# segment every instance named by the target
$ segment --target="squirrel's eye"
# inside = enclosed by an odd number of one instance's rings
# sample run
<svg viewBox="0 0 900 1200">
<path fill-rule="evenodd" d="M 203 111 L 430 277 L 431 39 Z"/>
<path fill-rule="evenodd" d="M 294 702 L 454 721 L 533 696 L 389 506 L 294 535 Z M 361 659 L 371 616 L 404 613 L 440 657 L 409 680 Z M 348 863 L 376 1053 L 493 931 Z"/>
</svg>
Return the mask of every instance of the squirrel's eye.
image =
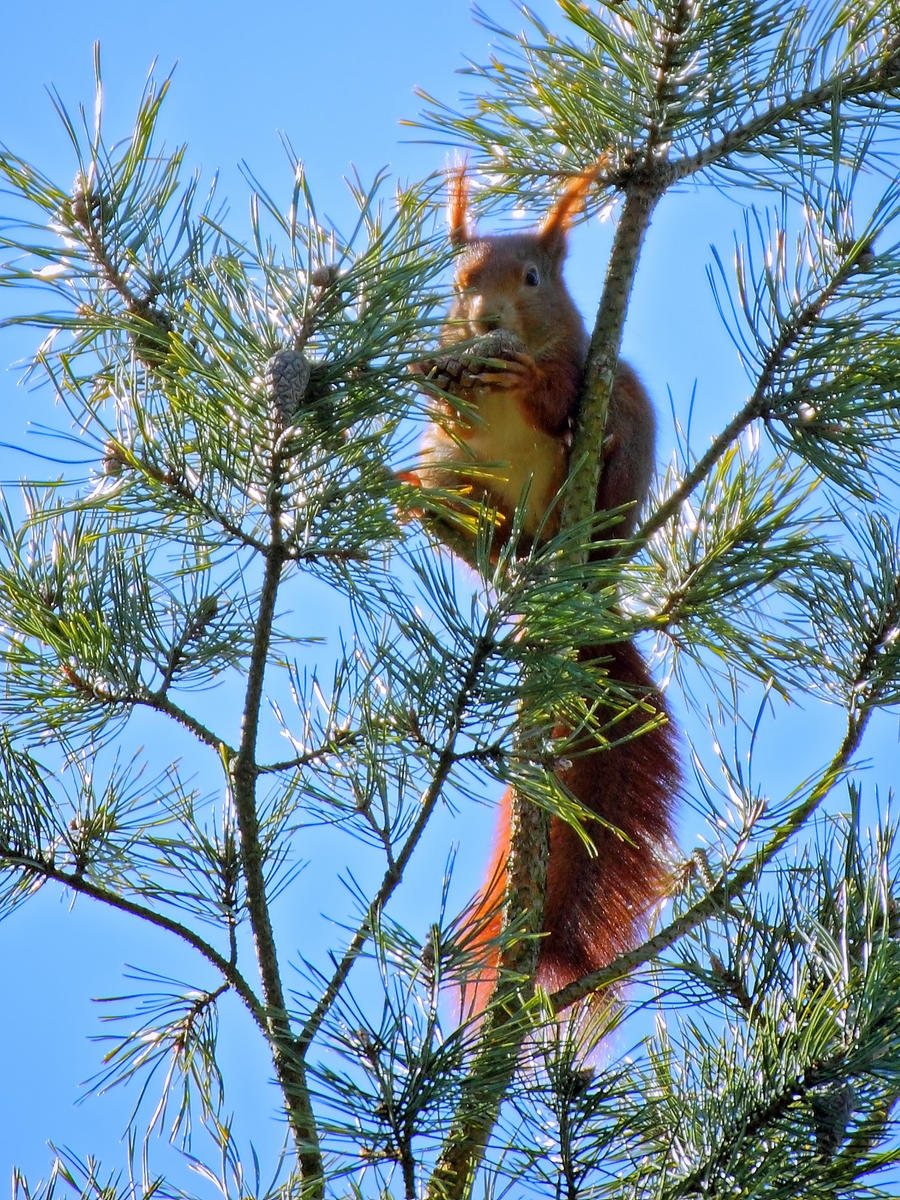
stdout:
<svg viewBox="0 0 900 1200">
<path fill-rule="evenodd" d="M 526 270 L 524 276 L 524 284 L 530 287 L 537 287 L 540 283 L 540 274 L 538 270 L 535 266 L 529 266 Z"/>
</svg>

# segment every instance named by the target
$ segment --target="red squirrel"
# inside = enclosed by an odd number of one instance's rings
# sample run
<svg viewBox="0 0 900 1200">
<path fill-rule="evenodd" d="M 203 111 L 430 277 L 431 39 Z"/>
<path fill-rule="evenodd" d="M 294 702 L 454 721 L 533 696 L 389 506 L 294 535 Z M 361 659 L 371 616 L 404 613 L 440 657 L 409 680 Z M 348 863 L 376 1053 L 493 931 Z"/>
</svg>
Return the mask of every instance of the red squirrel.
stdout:
<svg viewBox="0 0 900 1200">
<path fill-rule="evenodd" d="M 571 180 L 536 232 L 478 237 L 469 223 L 466 171 L 453 175 L 449 208 L 450 240 L 458 251 L 454 299 L 440 338 L 441 353 L 419 368 L 438 386 L 436 414 L 426 432 L 417 479 L 425 488 L 451 489 L 486 503 L 498 516 L 493 545 L 507 538 L 514 509 L 527 494 L 522 540 L 553 536 L 559 526 L 557 495 L 566 476 L 589 337 L 562 278 L 568 231 L 597 172 L 594 168 Z M 623 716 L 618 705 L 609 709 L 611 745 L 568 754 L 557 775 L 596 822 L 584 819 L 594 847 L 589 851 L 576 831 L 558 817 L 552 820 L 542 944 L 536 981 L 550 993 L 603 966 L 639 941 L 651 910 L 665 890 L 673 805 L 679 774 L 675 736 L 662 700 L 634 644 L 613 643 L 580 651 L 582 662 L 596 662 L 639 703 Z M 602 532 L 605 539 L 629 537 L 648 489 L 654 462 L 655 422 L 650 400 L 632 368 L 620 362 L 612 388 L 596 511 L 624 508 L 622 517 Z M 469 941 L 481 963 L 476 979 L 464 989 L 463 1008 L 476 1014 L 486 1006 L 494 981 L 509 842 L 510 795 L 501 799 L 497 834 L 486 882 L 468 912 Z M 592 558 L 611 552 L 595 542 Z"/>
</svg>

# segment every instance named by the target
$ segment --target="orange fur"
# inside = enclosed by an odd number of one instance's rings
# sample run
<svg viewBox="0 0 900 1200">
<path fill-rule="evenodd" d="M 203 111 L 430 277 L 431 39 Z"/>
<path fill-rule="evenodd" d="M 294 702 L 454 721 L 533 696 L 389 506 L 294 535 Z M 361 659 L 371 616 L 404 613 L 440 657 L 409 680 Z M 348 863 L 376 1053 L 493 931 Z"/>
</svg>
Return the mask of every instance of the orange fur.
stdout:
<svg viewBox="0 0 900 1200">
<path fill-rule="evenodd" d="M 468 214 L 468 185 L 466 169 L 463 165 L 450 174 L 450 195 L 448 207 L 448 225 L 451 244 L 455 246 L 461 246 L 469 240 Z"/>
<path fill-rule="evenodd" d="M 595 821 L 584 820 L 593 845 L 590 850 L 572 827 L 557 817 L 552 820 L 542 943 L 536 981 L 550 993 L 604 966 L 638 942 L 666 885 L 673 799 L 680 781 L 676 737 L 663 703 L 635 646 L 627 643 L 582 650 L 581 661 L 603 660 L 610 677 L 645 699 L 647 709 L 630 712 L 615 723 L 615 741 L 608 748 L 576 754 L 558 771 L 561 779 Z M 475 972 L 462 989 L 462 1011 L 467 1014 L 483 1011 L 495 981 L 509 845 L 510 791 L 505 792 L 501 800 L 486 882 L 466 916 L 467 944 L 478 964 Z M 653 711 L 664 719 L 651 726 Z"/>
</svg>

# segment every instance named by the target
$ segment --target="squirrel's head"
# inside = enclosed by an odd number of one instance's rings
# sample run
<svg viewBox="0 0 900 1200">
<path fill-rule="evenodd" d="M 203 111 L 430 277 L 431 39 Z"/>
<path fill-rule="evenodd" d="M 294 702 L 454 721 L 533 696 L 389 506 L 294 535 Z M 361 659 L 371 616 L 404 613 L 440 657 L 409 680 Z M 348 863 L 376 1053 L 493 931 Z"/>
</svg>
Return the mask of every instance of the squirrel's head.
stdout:
<svg viewBox="0 0 900 1200">
<path fill-rule="evenodd" d="M 535 232 L 479 237 L 470 220 L 468 201 L 469 189 L 465 167 L 452 173 L 448 214 L 451 243 L 460 251 L 455 274 L 456 301 L 452 316 L 461 323 L 462 337 L 473 337 L 502 327 L 517 335 L 534 354 L 555 336 L 554 323 L 558 323 L 563 308 L 573 308 L 562 279 L 562 268 L 567 252 L 567 232 L 583 206 L 588 191 L 600 168 L 599 164 L 572 179 Z"/>
</svg>

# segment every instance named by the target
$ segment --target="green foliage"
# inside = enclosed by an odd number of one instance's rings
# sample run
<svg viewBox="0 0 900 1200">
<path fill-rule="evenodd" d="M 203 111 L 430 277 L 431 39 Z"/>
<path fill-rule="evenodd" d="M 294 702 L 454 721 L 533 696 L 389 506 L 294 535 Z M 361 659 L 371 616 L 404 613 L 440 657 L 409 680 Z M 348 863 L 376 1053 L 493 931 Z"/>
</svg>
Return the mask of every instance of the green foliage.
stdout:
<svg viewBox="0 0 900 1200">
<path fill-rule="evenodd" d="M 52 1200 L 59 1187 L 86 1197 L 203 1194 L 153 1172 L 151 1133 L 162 1130 L 223 1197 L 424 1196 L 888 1196 L 897 1177 L 900 1028 L 896 819 L 892 799 L 867 795 L 855 761 L 870 717 L 900 700 L 900 550 L 898 546 L 897 229 L 900 201 L 892 159 L 900 95 L 900 13 L 895 2 L 784 7 L 745 0 L 590 5 L 560 0 L 559 33 L 527 13 L 524 34 L 491 27 L 500 47 L 460 113 L 434 100 L 423 121 L 493 169 L 485 204 L 558 192 L 559 177 L 601 161 L 593 208 L 622 206 L 593 350 L 614 357 L 638 253 L 653 207 L 687 179 L 752 197 L 731 265 L 715 250 L 709 273 L 716 301 L 751 383 L 746 399 L 721 397 L 722 427 L 701 454 L 685 438 L 635 537 L 603 561 L 584 561 L 608 514 L 576 519 L 556 537 L 520 553 L 515 538 L 492 556 L 491 521 L 435 495 L 422 523 L 417 494 L 391 467 L 409 458 L 416 397 L 409 370 L 435 342 L 448 251 L 434 220 L 435 181 L 389 193 L 385 179 L 349 185 L 359 217 L 348 236 L 319 217 L 305 168 L 289 146 L 284 200 L 251 178 L 251 233 L 237 239 L 214 195 L 158 144 L 157 119 L 170 82 L 147 84 L 128 137 L 110 141 L 102 121 L 56 104 L 73 149 L 73 184 L 60 185 L 13 151 L 0 149 L 0 174 L 20 216 L 0 225 L 0 281 L 21 299 L 14 321 L 41 331 L 32 366 L 67 412 L 75 433 L 58 435 L 63 477 L 7 491 L 0 517 L 0 913 L 9 915 L 41 886 L 99 901 L 184 942 L 198 957 L 196 983 L 141 969 L 107 1015 L 116 1029 L 93 1086 L 128 1092 L 130 1179 L 61 1151 L 45 1185 L 13 1180 L 23 1200 Z M 555 996 L 532 995 L 525 974 L 505 974 L 482 1021 L 457 1020 L 451 997 L 473 965 L 462 896 L 449 869 L 435 900 L 422 878 L 460 826 L 472 842 L 476 804 L 505 783 L 538 809 L 579 825 L 585 814 L 552 773 L 588 729 L 609 742 L 622 715 L 640 703 L 572 652 L 653 635 L 671 663 L 669 694 L 691 724 L 694 779 L 685 798 L 706 821 L 707 848 L 673 871 L 671 907 L 645 944 Z M 221 1065 L 218 1042 L 225 996 L 244 1008 L 271 1058 L 288 1135 L 281 1159 L 262 1165 L 241 1147 L 230 1108 L 241 1092 Z M 829 704 L 844 728 L 820 738 L 811 775 L 778 791 L 754 754 L 766 720 L 803 694 Z M 478 529 L 467 551 L 481 578 L 462 580 L 428 535 L 441 522 Z M 529 941 L 526 914 L 510 916 L 497 938 L 504 951 Z M 627 975 L 631 981 L 592 1009 L 558 1010 Z"/>
</svg>

